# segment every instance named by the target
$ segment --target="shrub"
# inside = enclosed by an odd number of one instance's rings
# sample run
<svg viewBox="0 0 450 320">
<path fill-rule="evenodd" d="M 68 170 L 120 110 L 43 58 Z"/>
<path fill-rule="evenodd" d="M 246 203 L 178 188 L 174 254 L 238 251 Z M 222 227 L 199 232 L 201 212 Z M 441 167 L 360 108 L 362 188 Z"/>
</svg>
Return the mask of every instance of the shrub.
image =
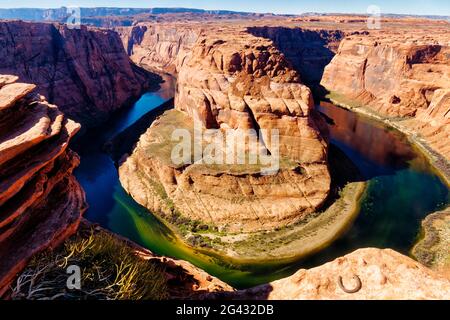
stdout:
<svg viewBox="0 0 450 320">
<path fill-rule="evenodd" d="M 12 299 L 66 299 L 70 300 L 74 299 L 131 300 L 145 299 L 150 300 L 162 300 L 168 298 L 166 282 L 163 269 L 153 262 L 145 260 L 137 256 L 134 250 L 123 242 L 104 232 L 95 234 L 92 230 L 89 237 L 77 236 L 73 239 L 67 241 L 59 251 L 46 251 L 36 256 L 25 270 L 18 278 L 13 288 Z M 81 290 L 69 290 L 66 286 L 67 277 L 66 268 L 70 265 L 78 265 L 81 269 Z"/>
</svg>

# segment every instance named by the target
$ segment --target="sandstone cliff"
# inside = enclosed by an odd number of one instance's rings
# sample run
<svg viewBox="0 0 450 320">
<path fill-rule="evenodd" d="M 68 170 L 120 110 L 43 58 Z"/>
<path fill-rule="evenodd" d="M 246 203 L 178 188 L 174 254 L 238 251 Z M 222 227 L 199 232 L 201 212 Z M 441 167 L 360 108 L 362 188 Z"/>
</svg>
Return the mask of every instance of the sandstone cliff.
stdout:
<svg viewBox="0 0 450 320">
<path fill-rule="evenodd" d="M 316 85 L 321 81 L 324 69 L 330 62 L 334 56 L 339 46 L 340 42 L 345 36 L 346 32 L 339 30 L 329 30 L 325 29 L 309 30 L 304 28 L 268 26 L 262 27 L 249 27 L 247 31 L 256 36 L 271 39 L 277 47 L 293 65 L 300 74 L 303 82 L 309 85 Z"/>
<path fill-rule="evenodd" d="M 68 116 L 85 125 L 94 125 L 107 119 L 112 112 L 131 103 L 138 98 L 144 89 L 159 82 L 158 77 L 139 68 L 132 63 L 124 50 L 119 35 L 113 31 L 87 28 L 71 29 L 64 25 L 45 23 L 28 23 L 20 21 L 2 21 L 0 25 L 0 54 L 2 58 L 0 62 L 0 73 L 17 75 L 21 81 L 33 83 L 37 85 L 39 93 L 45 96 L 49 102 L 57 105 Z"/>
<path fill-rule="evenodd" d="M 270 40 L 252 36 L 246 30 L 231 29 L 219 35 L 219 31 L 211 31 L 200 37 L 198 41 L 189 54 L 181 60 L 178 67 L 177 90 L 175 98 L 175 105 L 178 110 L 184 111 L 192 118 L 200 120 L 205 128 L 240 129 L 278 129 L 280 134 L 280 153 L 296 161 L 304 163 L 326 163 L 326 143 L 319 133 L 318 127 L 319 119 L 314 118 L 312 110 L 314 104 L 310 89 L 301 83 L 299 74 Z M 264 136 L 264 140 L 268 143 L 268 137 Z"/>
<path fill-rule="evenodd" d="M 132 27 L 116 28 L 116 30 L 120 35 L 125 48 L 132 61 L 136 64 L 148 70 L 157 70 L 173 74 L 177 73 L 178 60 L 183 58 L 190 51 L 197 40 L 202 30 L 200 26 L 169 24 L 160 25 L 156 24 L 147 24 L 143 23 Z"/>
<path fill-rule="evenodd" d="M 330 299 L 335 300 L 394 300 L 437 299 L 446 300 L 450 298 L 450 281 L 413 260 L 390 249 L 380 249 L 368 248 L 361 249 L 318 267 L 307 270 L 303 269 L 291 276 L 268 284 L 237 292 L 206 295 L 210 298 L 289 300 L 326 300 Z"/>
<path fill-rule="evenodd" d="M 448 44 L 448 28 L 444 28 L 433 31 L 433 36 L 422 32 L 394 32 L 376 33 L 372 35 L 357 35 L 348 37 L 342 42 L 336 55 L 326 68 L 321 84 L 335 96 L 342 95 L 351 100 L 353 106 L 365 106 L 369 111 L 388 118 L 406 120 L 397 123 L 408 134 L 421 136 L 429 146 L 447 159 L 450 159 L 450 147 L 448 143 L 450 135 L 450 48 Z"/>
<path fill-rule="evenodd" d="M 312 111 L 313 101 L 310 89 L 300 82 L 300 76 L 270 40 L 254 36 L 244 29 L 212 27 L 207 31 L 202 32 L 190 51 L 179 50 L 177 56 L 165 55 L 164 66 L 174 64 L 177 72 L 176 110 L 165 114 L 142 137 L 134 152 L 120 168 L 121 183 L 137 201 L 154 212 L 169 216 L 175 214 L 208 225 L 230 231 L 244 231 L 267 230 L 298 221 L 322 205 L 330 190 L 330 178 L 327 166 L 327 143 L 318 130 L 321 123 Z M 234 165 L 212 166 L 204 165 L 178 166 L 170 162 L 170 151 L 175 144 L 169 140 L 175 127 L 193 131 L 193 119 L 200 120 L 203 129 L 239 130 L 256 129 L 265 129 L 260 148 L 267 148 L 271 153 L 268 133 L 272 128 L 279 131 L 281 163 L 281 170 L 274 176 L 261 176 L 257 166 Z M 151 47 L 146 52 L 162 52 L 153 41 L 159 37 L 154 35 L 148 43 Z M 149 64 L 156 60 L 157 54 L 150 56 Z M 178 51 L 164 50 L 165 53 Z M 181 35 L 173 30 L 173 35 Z M 177 42 L 169 42 L 169 47 Z"/>
<path fill-rule="evenodd" d="M 68 119 L 55 106 L 50 104 L 42 97 L 34 93 L 35 85 L 16 82 L 17 76 L 4 75 L 0 77 L 0 294 L 34 254 L 46 248 L 55 246 L 75 231 L 86 207 L 84 192 L 72 174 L 73 169 L 79 164 L 79 157 L 67 148 L 71 138 L 80 129 L 80 125 Z"/>
</svg>

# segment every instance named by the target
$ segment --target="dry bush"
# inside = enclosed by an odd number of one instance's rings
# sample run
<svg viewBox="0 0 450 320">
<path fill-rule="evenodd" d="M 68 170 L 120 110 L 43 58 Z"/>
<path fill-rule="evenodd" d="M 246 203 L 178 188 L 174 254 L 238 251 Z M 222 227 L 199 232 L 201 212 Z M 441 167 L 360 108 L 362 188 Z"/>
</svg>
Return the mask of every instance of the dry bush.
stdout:
<svg viewBox="0 0 450 320">
<path fill-rule="evenodd" d="M 73 239 L 67 241 L 59 251 L 47 251 L 37 255 L 19 277 L 12 289 L 12 299 L 44 300 L 51 299 L 103 299 L 136 300 L 140 299 L 153 300 L 162 300 L 168 298 L 166 280 L 162 268 L 149 261 L 143 260 L 136 255 L 133 249 L 105 232 L 96 233 L 92 231 L 89 237 L 77 236 Z M 69 275 L 65 272 L 69 265 L 78 265 L 81 270 L 81 290 L 69 290 L 66 285 Z"/>
</svg>

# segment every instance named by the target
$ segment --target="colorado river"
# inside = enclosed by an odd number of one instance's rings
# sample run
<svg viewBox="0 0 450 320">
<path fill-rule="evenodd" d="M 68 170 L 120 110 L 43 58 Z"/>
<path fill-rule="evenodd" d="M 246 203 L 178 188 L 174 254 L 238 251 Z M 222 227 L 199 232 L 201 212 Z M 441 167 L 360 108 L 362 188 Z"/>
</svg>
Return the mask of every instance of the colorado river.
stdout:
<svg viewBox="0 0 450 320">
<path fill-rule="evenodd" d="M 449 190 L 436 174 L 425 158 L 412 147 L 404 136 L 377 123 L 363 117 L 329 104 L 324 104 L 317 108 L 335 123 L 330 126 L 331 142 L 348 156 L 360 170 L 364 179 L 368 181 L 368 187 L 363 197 L 359 215 L 352 228 L 328 248 L 306 259 L 288 264 L 281 264 L 277 262 L 246 265 L 232 265 L 225 260 L 200 253 L 177 240 L 169 230 L 144 208 L 137 204 L 120 186 L 117 170 L 108 154 L 102 151 L 105 143 L 141 118 L 145 114 L 170 98 L 174 91 L 173 82 L 167 81 L 159 91 L 144 94 L 139 101 L 130 108 L 116 115 L 107 123 L 90 131 L 73 144 L 72 148 L 81 155 L 81 166 L 74 172 L 86 192 L 89 209 L 86 214 L 86 218 L 149 249 L 155 253 L 189 261 L 204 270 L 238 288 L 248 287 L 288 276 L 300 268 L 316 266 L 359 248 L 370 247 L 391 248 L 407 255 L 418 234 L 421 220 L 428 214 L 443 207 L 449 203 Z"/>
</svg>

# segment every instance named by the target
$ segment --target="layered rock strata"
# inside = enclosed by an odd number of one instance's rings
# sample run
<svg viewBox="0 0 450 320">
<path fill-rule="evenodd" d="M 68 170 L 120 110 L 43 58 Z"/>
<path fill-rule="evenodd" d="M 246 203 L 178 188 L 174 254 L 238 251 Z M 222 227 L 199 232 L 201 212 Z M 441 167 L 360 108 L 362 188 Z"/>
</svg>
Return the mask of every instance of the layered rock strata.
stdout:
<svg viewBox="0 0 450 320">
<path fill-rule="evenodd" d="M 249 27 L 247 31 L 256 36 L 271 39 L 277 47 L 293 65 L 295 69 L 301 74 L 302 81 L 310 85 L 316 85 L 321 81 L 324 69 L 330 62 L 334 56 L 339 46 L 340 42 L 346 35 L 345 31 L 337 30 L 310 30 L 302 28 L 286 27 L 267 26 L 263 27 Z"/>
<path fill-rule="evenodd" d="M 158 77 L 139 68 L 131 62 L 124 49 L 119 35 L 113 31 L 87 28 L 83 26 L 78 29 L 70 29 L 65 25 L 45 23 L 28 23 L 20 21 L 1 21 L 0 26 L 0 54 L 2 58 L 0 62 L 0 74 L 10 74 L 17 75 L 21 81 L 36 84 L 40 94 L 44 95 L 50 103 L 56 104 L 66 115 L 85 125 L 94 125 L 108 118 L 113 111 L 130 104 L 149 86 L 158 82 Z"/>
<path fill-rule="evenodd" d="M 125 48 L 132 61 L 136 64 L 148 70 L 156 70 L 173 74 L 177 74 L 177 67 L 182 59 L 185 57 L 195 44 L 202 30 L 200 26 L 169 24 L 160 25 L 158 24 L 148 24 L 142 23 L 132 27 L 116 28 L 116 31 L 119 33 Z"/>
<path fill-rule="evenodd" d="M 320 119 L 315 118 L 312 111 L 314 104 L 310 89 L 300 82 L 300 76 L 270 40 L 252 36 L 245 31 L 231 29 L 227 38 L 224 34 L 218 36 L 214 32 L 202 36 L 188 55 L 180 61 L 175 100 L 176 108 L 187 113 L 191 118 L 200 120 L 205 128 L 238 129 L 261 129 L 267 132 L 273 129 L 279 130 L 280 140 L 280 154 L 302 163 L 325 163 L 327 145 L 319 132 Z M 264 142 L 270 141 L 265 134 Z"/>
<path fill-rule="evenodd" d="M 435 30 L 433 36 L 423 32 L 411 33 L 389 32 L 381 34 L 376 33 L 372 35 L 356 35 L 348 37 L 342 42 L 336 55 L 326 69 L 321 83 L 327 89 L 332 92 L 331 96 L 339 102 L 339 94 L 347 99 L 352 101 L 352 106 L 364 106 L 369 111 L 398 122 L 398 126 L 407 133 L 413 136 L 420 136 L 435 151 L 450 160 L 450 147 L 448 143 L 450 136 L 450 53 L 448 28 L 444 28 Z M 400 122 L 396 120 L 405 120 Z"/>
<path fill-rule="evenodd" d="M 177 89 L 175 99 L 176 110 L 165 114 L 141 138 L 134 152 L 120 167 L 121 183 L 136 200 L 154 212 L 169 215 L 174 214 L 231 231 L 249 231 L 266 230 L 296 222 L 322 205 L 330 190 L 330 178 L 327 166 L 327 143 L 319 132 L 320 120 L 312 111 L 313 101 L 310 89 L 301 83 L 299 75 L 270 40 L 253 36 L 244 29 L 236 28 L 225 28 L 218 30 L 210 30 L 201 34 L 190 52 L 177 55 Z M 203 129 L 219 129 L 225 132 L 246 132 L 250 129 L 262 130 L 262 137 L 259 141 L 261 147 L 272 153 L 269 133 L 274 129 L 279 133 L 280 170 L 273 176 L 262 176 L 258 166 L 235 165 L 212 165 L 198 164 L 179 166 L 172 163 L 170 157 L 174 144 L 170 139 L 173 130 L 180 127 L 193 132 L 195 118 Z"/>
<path fill-rule="evenodd" d="M 34 93 L 35 85 L 18 83 L 16 76 L 2 75 L 0 79 L 0 294 L 34 254 L 46 248 L 55 246 L 76 230 L 86 206 L 84 192 L 72 174 L 73 169 L 79 164 L 79 157 L 68 149 L 69 141 L 80 128 L 80 125 L 65 117 L 56 106 L 50 104 L 42 97 Z"/>
</svg>

